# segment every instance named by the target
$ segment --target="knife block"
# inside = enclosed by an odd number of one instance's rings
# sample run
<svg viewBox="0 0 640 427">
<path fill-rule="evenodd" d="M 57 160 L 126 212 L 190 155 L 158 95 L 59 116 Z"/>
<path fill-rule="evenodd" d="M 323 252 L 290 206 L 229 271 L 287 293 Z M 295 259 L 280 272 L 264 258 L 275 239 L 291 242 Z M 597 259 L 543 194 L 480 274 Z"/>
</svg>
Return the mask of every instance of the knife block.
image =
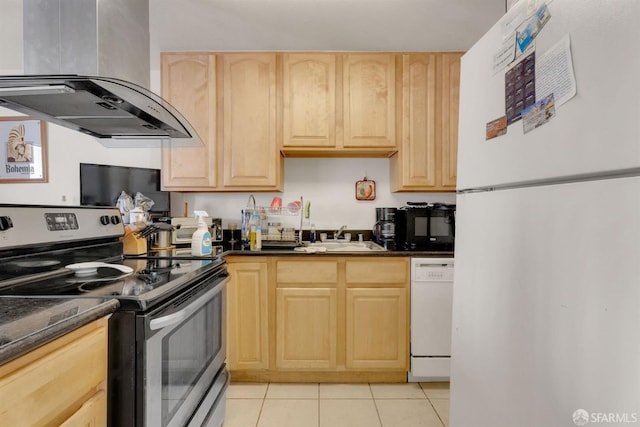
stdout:
<svg viewBox="0 0 640 427">
<path fill-rule="evenodd" d="M 144 238 L 136 237 L 136 233 L 131 233 L 121 238 L 123 245 L 123 253 L 126 255 L 145 255 L 147 252 L 147 240 Z"/>
</svg>

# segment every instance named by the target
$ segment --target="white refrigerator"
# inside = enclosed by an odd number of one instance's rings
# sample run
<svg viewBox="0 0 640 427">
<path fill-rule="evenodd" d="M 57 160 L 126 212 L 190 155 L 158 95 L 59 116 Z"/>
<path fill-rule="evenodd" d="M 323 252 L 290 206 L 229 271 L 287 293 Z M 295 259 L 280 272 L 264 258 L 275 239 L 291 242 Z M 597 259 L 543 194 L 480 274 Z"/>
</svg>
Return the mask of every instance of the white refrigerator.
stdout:
<svg viewBox="0 0 640 427">
<path fill-rule="evenodd" d="M 570 55 L 577 94 L 561 105 L 556 104 L 554 117 L 525 134 L 522 119 L 509 124 L 506 134 L 487 140 L 486 124 L 506 114 L 507 70 L 494 66 L 513 29 L 534 1 L 522 0 L 494 26 L 462 58 L 461 80 L 454 294 L 453 298 L 450 427 L 545 427 L 640 424 L 640 0 L 554 0 L 547 3 L 548 20 L 534 38 L 536 94 L 543 77 L 565 81 L 562 71 L 540 69 L 560 41 L 570 39 Z"/>
</svg>

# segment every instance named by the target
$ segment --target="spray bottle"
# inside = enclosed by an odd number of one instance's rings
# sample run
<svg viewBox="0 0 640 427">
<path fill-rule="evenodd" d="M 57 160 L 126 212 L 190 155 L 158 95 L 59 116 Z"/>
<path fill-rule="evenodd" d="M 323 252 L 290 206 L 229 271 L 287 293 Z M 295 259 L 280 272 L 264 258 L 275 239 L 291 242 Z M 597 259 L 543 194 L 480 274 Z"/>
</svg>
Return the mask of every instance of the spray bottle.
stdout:
<svg viewBox="0 0 640 427">
<path fill-rule="evenodd" d="M 208 213 L 205 211 L 195 210 L 194 213 L 197 218 L 197 230 L 192 234 L 191 251 L 192 255 L 197 256 L 211 255 L 212 251 L 211 235 L 208 227 L 203 217 L 208 217 Z"/>
</svg>

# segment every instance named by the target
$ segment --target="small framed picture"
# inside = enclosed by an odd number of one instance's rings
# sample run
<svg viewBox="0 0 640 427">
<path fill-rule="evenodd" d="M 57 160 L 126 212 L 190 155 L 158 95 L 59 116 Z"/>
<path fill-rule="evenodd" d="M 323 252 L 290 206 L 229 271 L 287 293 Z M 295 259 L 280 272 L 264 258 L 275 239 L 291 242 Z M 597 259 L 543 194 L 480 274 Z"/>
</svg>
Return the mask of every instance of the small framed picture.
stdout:
<svg viewBox="0 0 640 427">
<path fill-rule="evenodd" d="M 374 180 L 370 180 L 365 177 L 363 179 L 356 182 L 355 187 L 356 200 L 366 200 L 368 201 L 375 200 L 376 196 L 376 184 Z"/>
<path fill-rule="evenodd" d="M 47 182 L 47 162 L 46 125 L 44 121 L 28 117 L 0 117 L 0 163 L 2 163 L 0 170 L 0 183 Z"/>
</svg>

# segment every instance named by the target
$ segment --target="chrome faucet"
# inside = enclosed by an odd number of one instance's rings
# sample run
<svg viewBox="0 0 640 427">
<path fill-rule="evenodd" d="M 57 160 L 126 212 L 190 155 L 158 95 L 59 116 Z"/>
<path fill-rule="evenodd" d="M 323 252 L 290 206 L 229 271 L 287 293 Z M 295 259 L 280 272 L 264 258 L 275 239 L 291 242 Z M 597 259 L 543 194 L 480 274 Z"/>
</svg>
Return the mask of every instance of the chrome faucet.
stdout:
<svg viewBox="0 0 640 427">
<path fill-rule="evenodd" d="M 334 239 L 338 239 L 339 237 L 346 228 L 347 227 L 346 225 L 342 225 L 339 229 L 334 232 Z"/>
</svg>

